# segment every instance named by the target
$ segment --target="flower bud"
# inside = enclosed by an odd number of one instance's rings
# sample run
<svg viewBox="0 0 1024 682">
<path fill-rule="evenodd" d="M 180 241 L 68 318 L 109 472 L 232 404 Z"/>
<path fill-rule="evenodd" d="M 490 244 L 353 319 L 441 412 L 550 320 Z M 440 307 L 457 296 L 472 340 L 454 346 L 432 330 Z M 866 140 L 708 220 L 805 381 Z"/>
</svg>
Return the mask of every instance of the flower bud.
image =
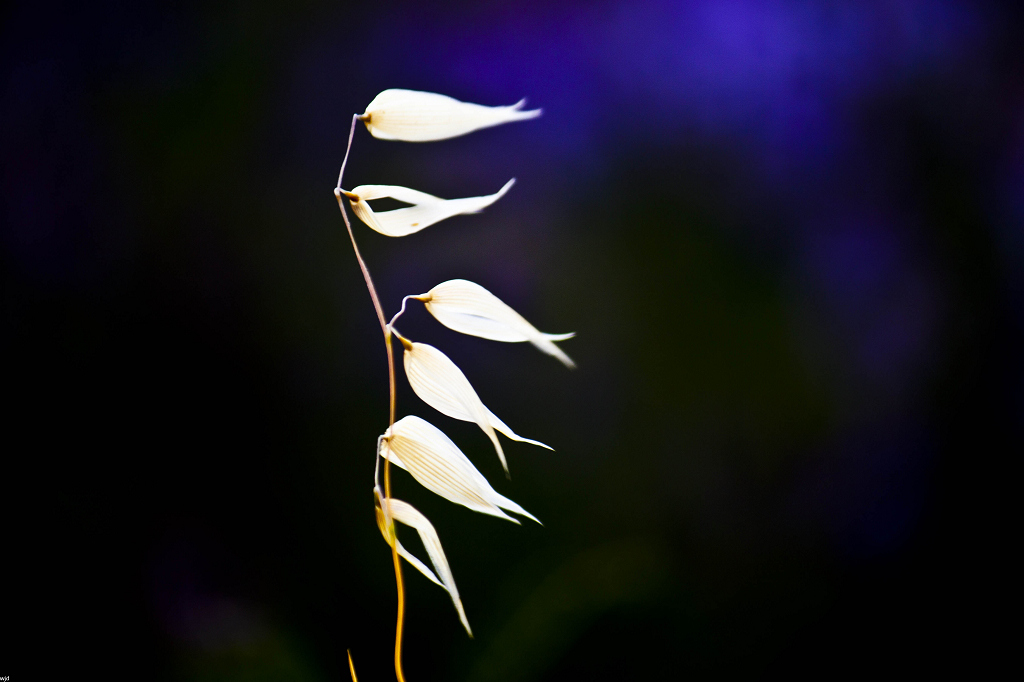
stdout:
<svg viewBox="0 0 1024 682">
<path fill-rule="evenodd" d="M 540 115 L 541 110 L 522 111 L 525 100 L 509 106 L 490 107 L 462 102 L 447 96 L 433 93 L 400 89 L 390 89 L 382 92 L 375 97 L 360 118 L 373 136 L 379 139 L 415 142 L 432 141 L 456 137 L 484 128 L 510 122 L 534 118 Z"/>
</svg>

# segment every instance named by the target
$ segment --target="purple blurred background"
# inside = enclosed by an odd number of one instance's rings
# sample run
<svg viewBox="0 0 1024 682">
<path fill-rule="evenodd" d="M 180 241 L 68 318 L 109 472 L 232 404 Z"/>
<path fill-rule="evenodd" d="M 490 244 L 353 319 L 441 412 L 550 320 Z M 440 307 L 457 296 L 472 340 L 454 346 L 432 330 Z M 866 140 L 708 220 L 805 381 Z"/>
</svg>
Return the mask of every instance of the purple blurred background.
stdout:
<svg viewBox="0 0 1024 682">
<path fill-rule="evenodd" d="M 515 189 L 480 216 L 459 217 L 399 241 L 355 226 L 387 311 L 447 278 L 469 278 L 492 290 L 546 332 L 578 332 L 564 347 L 580 366 L 574 373 L 527 347 L 457 336 L 416 308 L 403 318 L 403 334 L 441 347 L 466 373 L 487 405 L 520 433 L 554 445 L 554 453 L 506 441 L 513 479 L 507 482 L 479 429 L 432 414 L 400 380 L 399 415 L 415 413 L 445 429 L 497 488 L 545 522 L 521 528 L 453 507 L 397 473 L 396 490 L 431 518 L 444 544 L 477 638 L 465 638 L 446 594 L 410 570 L 406 666 L 410 679 L 521 680 L 762 677 L 780 671 L 819 675 L 890 668 L 918 671 L 976 659 L 975 638 L 998 638 L 984 607 L 1005 600 L 1009 463 L 1021 455 L 1024 413 L 1024 57 L 1020 10 L 1004 4 L 953 0 L 878 2 L 739 1 L 392 3 L 387 7 L 306 1 L 157 7 L 15 5 L 2 10 L 2 338 L 6 352 L 9 587 L 2 610 L 32 618 L 33 628 L 6 618 L 0 675 L 45 665 L 26 653 L 46 641 L 72 660 L 97 659 L 149 679 L 345 679 L 349 647 L 362 680 L 389 679 L 395 593 L 388 550 L 374 525 L 371 494 L 374 438 L 387 427 L 386 364 L 375 319 L 332 195 L 352 116 L 386 87 L 433 91 L 484 104 L 510 104 L 525 96 L 542 118 L 429 145 L 380 142 L 358 128 L 344 184 L 400 184 L 445 197 L 487 195 L 515 176 Z"/>
</svg>

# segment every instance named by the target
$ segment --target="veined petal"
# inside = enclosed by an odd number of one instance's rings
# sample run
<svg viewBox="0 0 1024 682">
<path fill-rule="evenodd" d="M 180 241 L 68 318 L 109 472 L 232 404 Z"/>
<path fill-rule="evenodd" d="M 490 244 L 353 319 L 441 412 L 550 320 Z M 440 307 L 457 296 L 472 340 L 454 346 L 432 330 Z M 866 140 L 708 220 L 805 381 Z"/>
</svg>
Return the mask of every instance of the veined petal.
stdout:
<svg viewBox="0 0 1024 682">
<path fill-rule="evenodd" d="M 513 105 L 491 107 L 463 102 L 444 95 L 426 92 L 400 89 L 390 89 L 382 92 L 374 98 L 360 117 L 371 134 L 378 139 L 418 142 L 432 141 L 456 137 L 484 128 L 510 122 L 535 118 L 541 114 L 540 110 L 522 111 L 525 99 Z"/>
<path fill-rule="evenodd" d="M 441 198 L 413 189 L 399 186 L 385 185 L 362 185 L 353 190 L 362 200 L 369 201 L 385 198 L 392 198 L 410 204 L 416 204 L 445 201 Z"/>
<path fill-rule="evenodd" d="M 391 464 L 407 470 L 420 484 L 444 498 L 478 512 L 492 515 L 518 523 L 516 519 L 507 515 L 502 509 L 539 521 L 517 504 L 494 490 L 485 478 L 454 443 L 442 432 L 433 425 L 418 417 L 410 415 L 400 420 L 384 435 L 381 457 L 389 456 Z"/>
<path fill-rule="evenodd" d="M 416 529 L 433 566 L 440 576 L 440 580 L 421 562 L 414 556 L 405 550 L 399 543 L 395 546 L 400 555 L 427 577 L 447 590 L 451 597 L 460 619 L 468 634 L 472 637 L 472 633 L 451 571 L 446 557 L 434 527 L 424 515 L 407 503 L 393 498 L 382 500 L 378 491 L 377 496 L 377 508 L 378 524 L 382 526 L 384 514 L 380 505 L 386 504 L 392 518 Z"/>
<path fill-rule="evenodd" d="M 504 468 L 508 471 L 506 460 L 494 432 L 499 431 L 511 439 L 541 446 L 548 449 L 553 449 L 538 441 L 522 437 L 517 434 L 484 405 L 463 373 L 444 353 L 427 344 L 412 342 L 407 345 L 404 354 L 404 363 L 406 374 L 413 389 L 422 400 L 447 416 L 464 421 L 477 423 L 492 440 Z"/>
<path fill-rule="evenodd" d="M 442 413 L 456 419 L 477 423 L 493 443 L 504 469 L 508 471 L 507 463 L 491 422 L 489 410 L 485 407 L 465 375 L 443 352 L 427 344 L 404 341 L 405 351 L 403 356 L 406 375 L 413 390 L 422 400 Z"/>
<path fill-rule="evenodd" d="M 400 237 L 412 234 L 438 222 L 456 215 L 477 213 L 501 198 L 516 181 L 512 178 L 497 193 L 490 195 L 447 200 L 404 187 L 384 185 L 363 185 L 344 193 L 349 200 L 353 211 L 363 222 L 376 231 L 387 236 Z M 412 205 L 408 207 L 379 212 L 375 212 L 367 202 L 382 198 L 392 198 Z"/>
<path fill-rule="evenodd" d="M 572 338 L 575 334 L 547 334 L 540 332 L 514 310 L 482 286 L 466 280 L 457 279 L 441 283 L 417 298 L 423 301 L 427 310 L 440 322 L 447 327 L 458 332 L 498 341 L 511 342 L 528 341 L 542 351 L 557 358 L 568 367 L 573 368 L 576 364 L 552 342 Z"/>
</svg>

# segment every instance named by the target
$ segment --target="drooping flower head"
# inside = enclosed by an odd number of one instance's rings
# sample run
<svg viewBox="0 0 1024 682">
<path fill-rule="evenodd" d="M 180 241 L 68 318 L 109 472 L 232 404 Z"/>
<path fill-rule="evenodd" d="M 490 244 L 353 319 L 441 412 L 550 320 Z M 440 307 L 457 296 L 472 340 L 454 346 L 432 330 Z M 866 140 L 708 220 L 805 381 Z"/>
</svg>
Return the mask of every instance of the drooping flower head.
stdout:
<svg viewBox="0 0 1024 682">
<path fill-rule="evenodd" d="M 460 101 L 450 97 L 434 93 L 401 89 L 390 89 L 382 92 L 373 99 L 360 118 L 373 136 L 379 139 L 418 142 L 434 141 L 461 136 L 480 129 L 511 122 L 535 118 L 541 114 L 541 110 L 522 111 L 525 99 L 513 105 L 489 107 Z"/>
<path fill-rule="evenodd" d="M 550 449 L 543 443 L 520 436 L 486 407 L 467 377 L 447 355 L 435 347 L 405 338 L 394 327 L 410 299 L 421 301 L 433 317 L 452 330 L 482 338 L 506 342 L 528 342 L 572 368 L 575 364 L 555 343 L 571 338 L 574 334 L 548 334 L 540 332 L 510 307 L 479 284 L 459 279 L 439 284 L 425 294 L 406 296 L 399 312 L 388 325 L 368 271 L 357 248 L 349 219 L 344 218 L 383 330 L 389 356 L 389 371 L 393 372 L 391 339 L 397 338 L 404 348 L 403 363 L 408 382 L 421 400 L 445 416 L 477 424 L 493 445 L 507 475 L 509 467 L 498 435 Z M 375 472 L 375 497 L 378 526 L 395 553 L 397 589 L 402 593 L 398 556 L 406 560 L 425 576 L 448 591 L 464 628 L 472 633 L 447 560 L 433 525 L 410 504 L 390 497 L 389 464 L 405 470 L 425 488 L 464 508 L 519 523 L 510 513 L 538 521 L 520 505 L 497 492 L 450 438 L 430 422 L 411 414 L 394 422 L 377 441 L 377 463 L 385 462 L 385 481 L 383 490 Z M 483 128 L 538 117 L 541 110 L 523 110 L 524 100 L 509 106 L 492 107 L 463 102 L 440 94 L 391 88 L 378 94 L 357 118 L 375 138 L 417 142 L 451 139 Z M 345 165 L 344 161 L 335 193 L 344 214 L 342 197 L 347 198 L 355 215 L 372 230 L 390 237 L 405 237 L 453 216 L 478 213 L 503 197 L 516 181 L 510 180 L 494 194 L 446 200 L 414 189 L 390 185 L 360 185 L 349 191 L 341 188 Z M 416 528 L 434 570 L 410 553 L 397 539 L 394 521 Z M 374 211 L 369 202 L 387 197 L 409 205 L 388 211 Z M 392 415 L 394 421 L 394 373 L 390 374 Z M 401 673 L 396 652 L 396 672 Z"/>
</svg>

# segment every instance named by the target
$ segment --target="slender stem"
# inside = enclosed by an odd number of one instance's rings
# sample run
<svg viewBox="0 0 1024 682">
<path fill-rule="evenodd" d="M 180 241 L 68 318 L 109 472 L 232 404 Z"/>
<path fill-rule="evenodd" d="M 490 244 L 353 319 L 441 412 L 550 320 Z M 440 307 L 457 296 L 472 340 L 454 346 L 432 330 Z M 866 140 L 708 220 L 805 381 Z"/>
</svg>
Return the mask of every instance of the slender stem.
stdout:
<svg viewBox="0 0 1024 682">
<path fill-rule="evenodd" d="M 334 192 L 356 257 L 362 273 L 384 336 L 388 362 L 389 386 L 389 433 L 393 430 L 396 411 L 396 386 L 394 360 L 391 339 L 391 333 L 370 274 L 358 248 L 352 227 L 343 203 L 341 188 L 342 179 L 352 143 L 356 123 L 360 117 L 354 114 L 345 156 L 339 175 L 338 184 Z M 404 607 L 405 601 L 404 586 L 399 556 L 397 552 L 397 531 L 390 513 L 390 506 L 386 505 L 386 521 L 391 527 L 391 537 L 395 539 L 391 544 L 393 562 L 395 571 L 397 592 L 397 605 L 395 659 L 395 669 L 398 682 L 405 682 L 401 661 L 401 653 L 404 619 Z M 385 454 L 384 478 L 385 482 L 385 497 L 389 502 L 391 498 L 390 473 L 390 447 Z"/>
<path fill-rule="evenodd" d="M 395 315 L 388 324 L 388 327 L 393 329 L 393 326 L 399 317 L 405 312 L 407 301 L 411 298 L 419 300 L 422 300 L 420 296 L 412 295 L 408 295 L 403 298 L 401 308 L 399 312 L 395 314 Z"/>
<path fill-rule="evenodd" d="M 392 555 L 396 578 L 397 592 L 397 610 L 394 660 L 396 675 L 398 682 L 405 682 L 401 661 L 401 651 L 403 634 L 405 597 L 401 567 L 397 547 L 397 529 L 392 530 L 395 541 L 392 545 Z M 385 326 L 385 339 L 387 352 L 389 372 L 389 433 L 393 433 L 396 411 L 396 385 L 393 354 L 390 329 Z M 384 471 L 385 495 L 390 503 L 391 497 L 390 474 L 390 448 L 386 451 Z"/>
<path fill-rule="evenodd" d="M 336 188 L 340 189 L 342 185 L 342 180 L 354 136 L 354 132 L 359 115 L 354 113 L 351 125 L 346 152 L 339 174 L 338 182 Z"/>
<path fill-rule="evenodd" d="M 355 670 L 353 661 L 350 650 L 347 650 L 348 655 L 348 659 L 351 677 L 352 677 L 352 682 L 358 682 Z"/>
<path fill-rule="evenodd" d="M 370 274 L 358 248 L 351 225 L 343 204 L 343 199 L 340 190 L 336 189 L 335 194 L 342 215 L 358 262 L 383 332 L 387 339 L 388 332 L 384 314 L 375 288 Z"/>
</svg>

